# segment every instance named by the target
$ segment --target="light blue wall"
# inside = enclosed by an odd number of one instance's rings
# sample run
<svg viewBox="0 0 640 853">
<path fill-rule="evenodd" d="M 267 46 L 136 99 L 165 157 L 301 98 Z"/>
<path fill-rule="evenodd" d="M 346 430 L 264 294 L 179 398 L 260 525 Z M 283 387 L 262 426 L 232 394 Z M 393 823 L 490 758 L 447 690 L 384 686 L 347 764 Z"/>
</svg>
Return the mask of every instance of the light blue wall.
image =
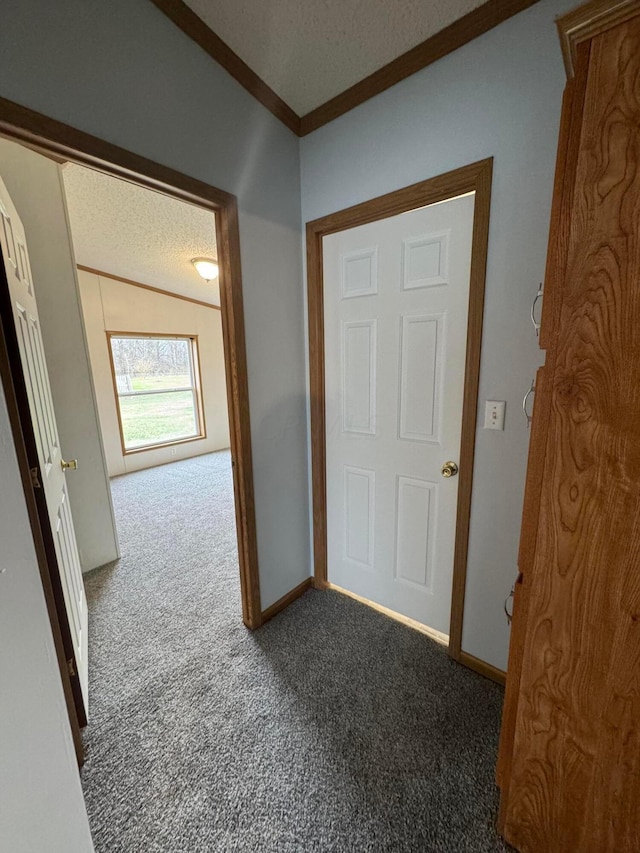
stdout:
<svg viewBox="0 0 640 853">
<path fill-rule="evenodd" d="M 480 409 L 477 436 L 463 642 L 464 650 L 502 669 L 506 668 L 509 634 L 502 604 L 517 573 L 516 563 L 529 434 L 519 406 L 541 358 L 529 317 L 529 307 L 544 273 L 551 197 L 562 93 L 565 77 L 554 19 L 575 4 L 575 0 L 544 0 L 488 33 L 302 140 L 301 145 L 303 222 L 484 158 L 495 157 L 480 385 Z M 484 400 L 507 400 L 505 432 L 482 430 Z"/>
<path fill-rule="evenodd" d="M 5 2 L 0 31 L 0 95 L 238 195 L 239 203 L 259 557 L 263 609 L 308 577 L 310 566 L 303 306 L 300 234 L 299 140 L 190 40 L 148 0 L 23 0 L 19 3 Z"/>
<path fill-rule="evenodd" d="M 501 605 L 515 575 L 528 435 L 518 407 L 540 358 L 528 318 L 529 306 L 544 271 L 553 171 L 564 75 L 553 17 L 575 4 L 574 0 L 544 0 L 477 40 L 299 142 L 147 0 L 3 0 L 0 39 L 0 95 L 236 194 L 239 200 L 261 582 L 264 608 L 308 576 L 310 566 L 304 314 L 300 200 L 303 222 L 490 155 L 495 161 L 480 398 L 508 400 L 505 433 L 478 431 L 463 649 L 500 667 L 506 666 L 508 633 Z M 24 779 L 11 788 L 11 796 L 28 810 L 31 799 Z M 26 720 L 3 734 L 16 741 L 35 732 Z M 37 762 L 43 784 L 56 779 L 56 762 Z M 12 688 L 28 702 L 35 702 L 12 668 Z M 79 838 L 86 830 L 76 788 L 77 826 Z M 39 692 L 43 707 L 51 700 L 55 686 Z M 9 446 L 5 422 L 0 424 L 0 443 Z M 19 489 L 13 489 L 12 501 L 20 503 Z M 68 749 L 68 737 L 57 746 Z"/>
<path fill-rule="evenodd" d="M 239 207 L 262 605 L 266 608 L 309 575 L 310 563 L 302 273 L 298 139 L 185 36 L 149 0 L 2 0 L 0 35 L 0 95 L 238 195 Z M 45 850 L 55 853 L 89 853 L 91 845 L 55 660 L 27 527 L 17 528 L 9 510 L 26 514 L 15 470 L 8 473 L 0 463 L 0 480 L 7 483 L 5 507 L 0 506 L 0 532 L 12 537 L 10 553 L 1 543 L 0 609 L 14 616 L 0 652 L 1 694 L 12 699 L 0 737 L 0 755 L 6 756 L 0 776 L 0 847 L 14 851 Z M 0 448 L 13 453 L 5 417 L 0 410 Z M 14 553 L 29 555 L 29 575 Z M 22 585 L 6 581 L 18 576 Z"/>
</svg>

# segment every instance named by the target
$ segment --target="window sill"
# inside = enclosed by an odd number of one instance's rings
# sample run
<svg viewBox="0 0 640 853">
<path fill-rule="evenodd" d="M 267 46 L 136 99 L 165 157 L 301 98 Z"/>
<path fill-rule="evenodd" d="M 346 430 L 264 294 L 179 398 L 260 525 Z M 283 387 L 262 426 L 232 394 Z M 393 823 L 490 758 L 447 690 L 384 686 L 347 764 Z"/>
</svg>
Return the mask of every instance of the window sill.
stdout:
<svg viewBox="0 0 640 853">
<path fill-rule="evenodd" d="M 144 452 L 174 447 L 190 443 L 196 441 L 201 441 L 206 439 L 206 433 L 200 434 L 199 435 L 177 440 L 172 440 L 167 442 L 152 444 L 130 449 L 123 449 L 123 455 L 124 457 Z"/>
</svg>

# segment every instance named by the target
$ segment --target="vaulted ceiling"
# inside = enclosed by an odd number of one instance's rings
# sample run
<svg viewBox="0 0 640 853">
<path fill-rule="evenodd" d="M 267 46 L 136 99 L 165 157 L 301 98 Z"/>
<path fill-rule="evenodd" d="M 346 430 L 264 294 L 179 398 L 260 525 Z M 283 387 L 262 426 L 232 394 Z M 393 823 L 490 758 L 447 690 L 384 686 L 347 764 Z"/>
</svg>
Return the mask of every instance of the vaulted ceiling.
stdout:
<svg viewBox="0 0 640 853">
<path fill-rule="evenodd" d="M 307 134 L 456 49 L 534 3 L 538 0 L 152 0 L 168 17 L 299 136 Z"/>
<path fill-rule="evenodd" d="M 295 132 L 302 136 L 471 40 L 538 0 L 152 0 L 166 15 Z M 219 305 L 218 282 L 204 283 L 190 263 L 192 257 L 216 255 L 213 215 L 207 211 L 87 168 L 66 164 L 64 178 L 77 261 L 81 265 Z"/>
<path fill-rule="evenodd" d="M 304 115 L 345 90 L 482 4 L 484 0 L 234 0 L 185 0 L 188 6 L 299 115 Z"/>
</svg>

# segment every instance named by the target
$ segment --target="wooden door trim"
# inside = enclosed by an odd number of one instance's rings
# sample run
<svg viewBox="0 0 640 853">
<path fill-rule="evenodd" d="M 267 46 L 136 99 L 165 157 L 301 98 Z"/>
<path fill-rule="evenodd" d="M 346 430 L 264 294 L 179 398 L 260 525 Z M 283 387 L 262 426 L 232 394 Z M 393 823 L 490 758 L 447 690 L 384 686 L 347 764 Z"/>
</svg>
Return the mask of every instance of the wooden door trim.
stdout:
<svg viewBox="0 0 640 853">
<path fill-rule="evenodd" d="M 263 611 L 262 615 L 263 623 L 267 622 L 288 607 L 305 593 L 308 589 L 312 587 L 312 578 L 308 577 L 295 587 Z"/>
<path fill-rule="evenodd" d="M 556 22 L 567 76 L 570 80 L 575 76 L 578 57 L 578 50 L 580 45 L 590 41 L 596 36 L 615 26 L 625 22 L 638 14 L 640 10 L 640 0 L 592 0 L 558 18 Z"/>
<path fill-rule="evenodd" d="M 288 104 L 260 77 L 182 0 L 151 0 L 183 33 L 191 39 L 217 63 L 221 66 L 248 92 L 252 95 L 268 110 L 295 134 L 299 136 L 300 118 Z"/>
<path fill-rule="evenodd" d="M 243 622 L 253 630 L 262 624 L 259 581 L 248 386 L 237 201 L 234 195 L 8 100 L 0 97 L 0 134 L 44 154 L 83 165 L 215 212 L 216 234 L 219 256 L 222 324 L 233 471 Z M 15 366 L 10 360 L 1 374 L 7 395 L 13 393 L 7 379 Z M 19 457 L 23 479 L 29 476 L 26 457 Z M 0 364 L 9 355 L 0 350 Z M 60 623 L 66 619 L 64 612 L 58 616 Z M 61 670 L 64 685 L 65 672 Z"/>
<path fill-rule="evenodd" d="M 487 0 L 483 4 L 473 9 L 465 15 L 332 98 L 301 117 L 298 135 L 304 137 L 356 107 L 460 48 L 517 14 L 534 5 L 539 0 Z"/>
<path fill-rule="evenodd" d="M 318 589 L 327 588 L 326 428 L 323 275 L 322 239 L 326 235 L 389 217 L 474 191 L 475 197 L 470 279 L 469 304 L 459 477 L 449 649 L 452 658 L 474 667 L 474 657 L 463 655 L 461 647 L 474 455 L 488 237 L 493 158 L 488 158 L 309 222 L 306 226 L 311 433 L 314 587 Z"/>
<path fill-rule="evenodd" d="M 458 661 L 483 676 L 503 686 L 506 684 L 506 672 L 466 652 L 461 651 L 459 656 Z"/>
<path fill-rule="evenodd" d="M 488 0 L 463 16 L 304 115 L 300 116 L 182 0 L 151 0 L 185 35 L 191 39 L 290 130 L 300 138 L 309 134 L 477 38 L 510 18 L 534 5 L 539 0 Z"/>
</svg>

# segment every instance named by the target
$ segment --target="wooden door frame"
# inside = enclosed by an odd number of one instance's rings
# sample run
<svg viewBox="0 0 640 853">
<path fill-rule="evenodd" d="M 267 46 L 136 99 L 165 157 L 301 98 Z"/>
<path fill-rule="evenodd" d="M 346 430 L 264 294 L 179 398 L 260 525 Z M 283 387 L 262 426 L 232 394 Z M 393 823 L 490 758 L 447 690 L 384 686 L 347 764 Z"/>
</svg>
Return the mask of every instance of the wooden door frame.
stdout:
<svg viewBox="0 0 640 853">
<path fill-rule="evenodd" d="M 451 657 L 497 680 L 503 680 L 503 674 L 464 652 L 461 648 L 476 426 L 490 206 L 493 158 L 488 158 L 306 223 L 311 436 L 314 573 L 314 588 L 327 589 L 326 425 L 323 274 L 322 240 L 324 236 L 386 218 L 475 191 L 464 390 L 451 612 L 448 650 Z"/>
<path fill-rule="evenodd" d="M 218 254 L 222 325 L 238 545 L 243 623 L 250 629 L 259 628 L 263 622 L 260 596 L 251 438 L 237 199 L 232 194 L 0 97 L 0 135 L 26 146 L 59 162 L 73 162 L 212 211 L 215 215 Z M 71 685 L 62 638 L 68 625 L 66 612 L 52 592 L 59 583 L 59 571 L 45 545 L 47 526 L 37 505 L 30 477 L 33 448 L 29 439 L 30 417 L 16 379 L 20 369 L 4 335 L 0 333 L 0 376 L 7 399 L 18 457 L 50 619 L 77 752 L 81 761 L 78 714 L 72 713 L 69 701 Z"/>
</svg>

